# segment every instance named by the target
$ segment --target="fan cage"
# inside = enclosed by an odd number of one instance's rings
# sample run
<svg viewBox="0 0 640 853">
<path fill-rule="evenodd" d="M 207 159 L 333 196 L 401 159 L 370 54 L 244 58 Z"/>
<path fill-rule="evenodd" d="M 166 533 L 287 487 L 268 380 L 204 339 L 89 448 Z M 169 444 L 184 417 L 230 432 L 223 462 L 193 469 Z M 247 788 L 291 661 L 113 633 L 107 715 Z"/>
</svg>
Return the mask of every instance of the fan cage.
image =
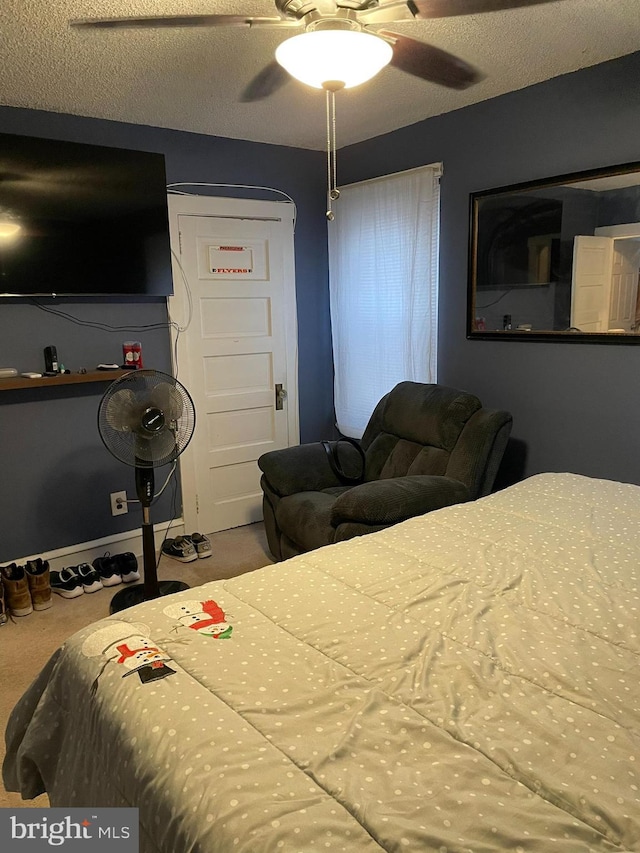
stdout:
<svg viewBox="0 0 640 853">
<path fill-rule="evenodd" d="M 185 387 L 174 377 L 161 371 L 144 369 L 130 372 L 112 382 L 103 396 L 98 409 L 98 430 L 103 443 L 112 455 L 120 461 L 133 467 L 144 468 L 156 468 L 173 462 L 187 448 L 195 429 L 195 409 L 193 401 Z M 120 428 L 113 426 L 119 415 L 118 398 L 130 401 L 128 417 L 140 421 L 140 414 L 154 406 L 162 411 L 164 418 L 164 427 L 155 434 L 148 434 L 134 423 L 119 424 Z M 179 407 L 179 414 L 171 411 L 171 406 L 157 406 L 164 394 L 175 408 Z"/>
</svg>

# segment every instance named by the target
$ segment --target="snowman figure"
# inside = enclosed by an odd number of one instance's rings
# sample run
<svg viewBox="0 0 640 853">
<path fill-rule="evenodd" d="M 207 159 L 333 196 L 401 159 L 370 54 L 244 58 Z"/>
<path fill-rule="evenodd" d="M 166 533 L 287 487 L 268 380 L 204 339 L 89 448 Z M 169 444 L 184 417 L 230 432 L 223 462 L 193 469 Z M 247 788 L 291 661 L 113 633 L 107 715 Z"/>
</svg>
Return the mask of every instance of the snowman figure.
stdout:
<svg viewBox="0 0 640 853">
<path fill-rule="evenodd" d="M 148 626 L 141 623 L 131 623 L 115 620 L 93 632 L 83 643 L 82 652 L 88 657 L 105 659 L 100 672 L 92 688 L 95 692 L 98 679 L 110 662 L 122 667 L 122 678 L 136 674 L 143 685 L 163 678 L 176 673 L 166 662 L 171 658 L 152 642 Z"/>
<path fill-rule="evenodd" d="M 213 600 L 200 601 L 196 600 L 188 600 L 165 607 L 162 611 L 169 617 L 177 620 L 179 624 L 195 631 L 199 634 L 217 639 L 229 639 L 233 629 L 228 623 L 224 612 L 220 606 Z"/>
</svg>

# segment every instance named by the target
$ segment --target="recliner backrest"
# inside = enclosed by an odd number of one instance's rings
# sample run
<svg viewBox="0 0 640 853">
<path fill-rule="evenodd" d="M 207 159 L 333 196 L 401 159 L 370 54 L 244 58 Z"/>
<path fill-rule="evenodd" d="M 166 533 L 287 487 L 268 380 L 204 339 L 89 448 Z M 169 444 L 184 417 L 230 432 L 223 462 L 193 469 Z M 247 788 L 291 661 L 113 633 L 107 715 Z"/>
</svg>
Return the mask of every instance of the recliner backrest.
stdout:
<svg viewBox="0 0 640 853">
<path fill-rule="evenodd" d="M 366 481 L 418 474 L 445 475 L 447 471 L 452 453 L 467 423 L 482 407 L 480 400 L 471 394 L 440 385 L 409 382 L 401 382 L 381 399 L 371 417 L 362 438 L 366 459 Z"/>
</svg>

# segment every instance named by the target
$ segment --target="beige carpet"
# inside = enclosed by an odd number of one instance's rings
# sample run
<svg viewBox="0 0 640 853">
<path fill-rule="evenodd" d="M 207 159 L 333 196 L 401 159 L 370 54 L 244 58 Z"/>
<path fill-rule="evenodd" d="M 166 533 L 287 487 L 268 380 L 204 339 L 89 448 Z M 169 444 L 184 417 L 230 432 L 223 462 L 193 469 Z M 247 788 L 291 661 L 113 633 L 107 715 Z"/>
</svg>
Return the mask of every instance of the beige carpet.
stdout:
<svg viewBox="0 0 640 853">
<path fill-rule="evenodd" d="M 4 733 L 8 716 L 17 701 L 56 649 L 71 635 L 92 622 L 109 615 L 109 603 L 112 597 L 123 586 L 116 586 L 69 600 L 53 595 L 53 606 L 46 611 L 34 612 L 0 627 L 0 764 L 5 754 Z M 193 587 L 209 581 L 231 577 L 260 568 L 273 562 L 266 541 L 263 524 L 258 523 L 217 533 L 209 536 L 212 546 L 212 557 L 185 564 L 163 556 L 160 561 L 158 573 L 160 580 L 182 580 Z M 24 802 L 18 794 L 8 793 L 0 783 L 0 807 L 30 806 L 35 807 L 49 806 L 46 795 Z"/>
</svg>

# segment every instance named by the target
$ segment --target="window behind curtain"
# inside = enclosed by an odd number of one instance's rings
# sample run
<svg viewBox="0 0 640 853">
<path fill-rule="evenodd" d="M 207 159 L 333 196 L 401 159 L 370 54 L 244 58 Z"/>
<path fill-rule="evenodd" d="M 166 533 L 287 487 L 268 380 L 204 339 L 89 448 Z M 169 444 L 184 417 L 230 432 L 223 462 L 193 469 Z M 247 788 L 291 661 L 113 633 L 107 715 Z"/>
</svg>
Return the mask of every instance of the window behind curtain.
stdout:
<svg viewBox="0 0 640 853">
<path fill-rule="evenodd" d="M 377 402 L 400 381 L 436 382 L 436 374 L 439 208 L 439 183 L 441 164 L 427 166 L 365 182 L 342 187 L 333 222 L 329 223 L 330 300 L 335 374 L 335 403 L 338 428 L 345 436 L 360 437 Z"/>
</svg>

